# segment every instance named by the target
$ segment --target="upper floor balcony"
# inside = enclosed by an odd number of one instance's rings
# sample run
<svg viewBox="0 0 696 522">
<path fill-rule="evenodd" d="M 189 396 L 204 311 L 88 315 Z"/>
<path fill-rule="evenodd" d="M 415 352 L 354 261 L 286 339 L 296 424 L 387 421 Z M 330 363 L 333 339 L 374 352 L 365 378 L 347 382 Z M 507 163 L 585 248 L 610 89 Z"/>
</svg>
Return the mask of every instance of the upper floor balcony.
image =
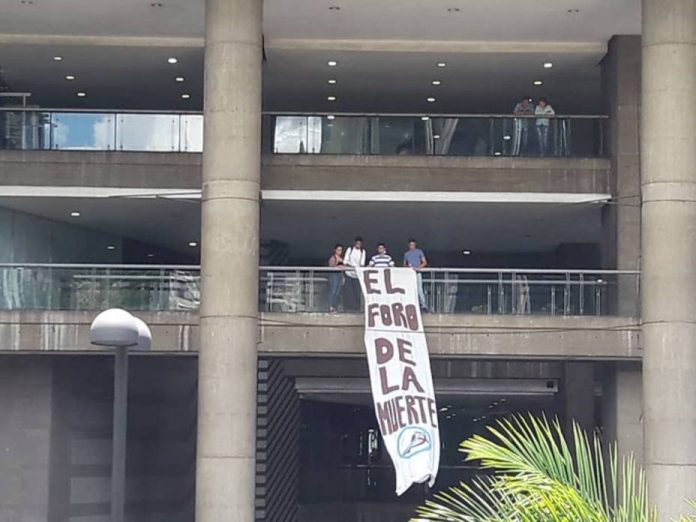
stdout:
<svg viewBox="0 0 696 522">
<path fill-rule="evenodd" d="M 386 156 L 395 155 L 431 156 L 518 157 L 573 157 L 590 158 L 603 157 L 606 151 L 605 140 L 607 116 L 597 115 L 556 115 L 548 117 L 522 116 L 513 117 L 509 114 L 465 114 L 443 115 L 417 114 L 319 114 L 265 113 L 262 119 L 262 151 L 266 154 L 281 154 Z M 0 150 L 36 150 L 150 152 L 203 152 L 203 116 L 199 113 L 123 112 L 75 110 L 6 109 L 0 109 Z"/>
</svg>

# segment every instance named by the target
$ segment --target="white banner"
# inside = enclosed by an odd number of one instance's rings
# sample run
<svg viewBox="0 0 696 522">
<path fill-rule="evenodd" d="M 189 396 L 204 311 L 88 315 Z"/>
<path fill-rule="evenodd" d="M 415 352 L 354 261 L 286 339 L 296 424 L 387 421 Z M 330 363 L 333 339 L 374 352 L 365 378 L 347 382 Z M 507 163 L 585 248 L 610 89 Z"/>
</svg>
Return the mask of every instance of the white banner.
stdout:
<svg viewBox="0 0 696 522">
<path fill-rule="evenodd" d="M 430 486 L 434 484 L 439 467 L 440 451 L 438 416 L 429 358 L 419 304 L 416 272 L 410 268 L 356 268 L 365 301 L 365 342 L 375 411 L 385 445 L 393 461 L 396 472 L 396 494 L 401 495 L 414 483 L 428 482 Z"/>
</svg>

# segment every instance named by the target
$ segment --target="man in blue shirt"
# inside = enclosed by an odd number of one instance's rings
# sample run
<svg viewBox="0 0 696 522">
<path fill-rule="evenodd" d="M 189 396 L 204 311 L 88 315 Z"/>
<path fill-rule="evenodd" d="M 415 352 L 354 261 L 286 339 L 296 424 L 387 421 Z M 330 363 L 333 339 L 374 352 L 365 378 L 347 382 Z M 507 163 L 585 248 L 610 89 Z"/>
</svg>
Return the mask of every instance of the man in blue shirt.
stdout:
<svg viewBox="0 0 696 522">
<path fill-rule="evenodd" d="M 415 239 L 409 239 L 408 244 L 408 250 L 404 253 L 403 262 L 403 266 L 412 268 L 417 271 L 418 291 L 419 301 L 421 309 L 425 311 L 428 311 L 424 292 L 422 274 L 420 271 L 428 266 L 428 261 L 423 251 L 419 248 Z"/>
</svg>

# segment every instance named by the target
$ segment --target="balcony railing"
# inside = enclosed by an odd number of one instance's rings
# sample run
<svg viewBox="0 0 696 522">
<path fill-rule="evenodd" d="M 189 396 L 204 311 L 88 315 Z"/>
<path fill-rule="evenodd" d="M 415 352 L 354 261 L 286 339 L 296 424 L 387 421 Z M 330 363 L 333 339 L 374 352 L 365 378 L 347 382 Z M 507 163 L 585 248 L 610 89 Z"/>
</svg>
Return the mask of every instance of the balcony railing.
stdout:
<svg viewBox="0 0 696 522">
<path fill-rule="evenodd" d="M 606 116 L 576 115 L 561 115 L 541 118 L 494 114 L 439 115 L 415 114 L 297 114 L 265 113 L 263 117 L 262 148 L 265 154 L 320 154 L 450 156 L 555 156 L 600 157 L 605 155 L 605 134 Z M 17 150 L 71 150 L 153 152 L 201 152 L 203 147 L 203 116 L 199 113 L 119 112 L 84 110 L 49 110 L 6 108 L 0 110 L 0 149 Z"/>
<path fill-rule="evenodd" d="M 593 316 L 638 316 L 638 295 L 639 273 L 633 271 L 478 269 L 424 269 L 423 278 L 428 307 L 432 313 L 451 314 Z M 0 310 L 40 310 L 95 311 L 110 307 L 121 307 L 136 311 L 197 311 L 200 301 L 199 268 L 195 266 L 112 265 L 80 265 L 2 264 L 0 268 Z M 261 267 L 259 273 L 259 310 L 265 312 L 300 313 L 322 313 L 328 310 L 329 280 L 333 277 L 343 278 L 342 272 L 326 267 Z"/>
</svg>

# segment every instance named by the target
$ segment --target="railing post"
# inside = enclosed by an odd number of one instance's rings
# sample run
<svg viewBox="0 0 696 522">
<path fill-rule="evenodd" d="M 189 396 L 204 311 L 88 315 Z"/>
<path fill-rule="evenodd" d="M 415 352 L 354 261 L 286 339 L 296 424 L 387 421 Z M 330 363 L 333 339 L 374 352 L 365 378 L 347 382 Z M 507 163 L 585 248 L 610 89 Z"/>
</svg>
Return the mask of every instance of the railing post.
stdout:
<svg viewBox="0 0 696 522">
<path fill-rule="evenodd" d="M 505 300 L 504 283 L 504 279 L 503 281 L 504 276 L 503 272 L 498 272 L 498 313 L 502 315 L 505 313 Z"/>
<path fill-rule="evenodd" d="M 569 272 L 564 273 L 566 277 L 566 281 L 564 289 L 564 316 L 570 315 L 571 291 L 571 277 Z"/>
<path fill-rule="evenodd" d="M 517 297 L 518 293 L 517 282 L 516 272 L 511 272 L 511 312 L 513 315 L 519 313 L 517 304 Z"/>
<path fill-rule="evenodd" d="M 492 315 L 492 290 L 490 284 L 486 284 L 487 290 L 487 315 Z"/>
<path fill-rule="evenodd" d="M 315 290 L 314 271 L 310 270 L 308 274 L 309 280 L 309 309 L 310 313 L 315 311 L 314 305 L 315 303 Z"/>
<path fill-rule="evenodd" d="M 595 281 L 595 313 L 596 317 L 601 315 L 601 299 L 602 283 Z"/>
<path fill-rule="evenodd" d="M 551 289 L 551 302 L 550 300 L 551 314 L 553 316 L 555 316 L 556 312 L 556 285 L 552 282 Z"/>
<path fill-rule="evenodd" d="M 579 278 L 579 315 L 584 315 L 584 275 L 580 273 Z"/>
</svg>

